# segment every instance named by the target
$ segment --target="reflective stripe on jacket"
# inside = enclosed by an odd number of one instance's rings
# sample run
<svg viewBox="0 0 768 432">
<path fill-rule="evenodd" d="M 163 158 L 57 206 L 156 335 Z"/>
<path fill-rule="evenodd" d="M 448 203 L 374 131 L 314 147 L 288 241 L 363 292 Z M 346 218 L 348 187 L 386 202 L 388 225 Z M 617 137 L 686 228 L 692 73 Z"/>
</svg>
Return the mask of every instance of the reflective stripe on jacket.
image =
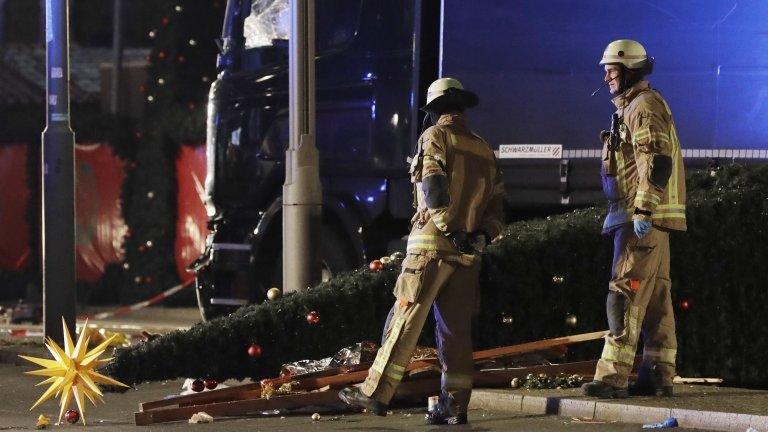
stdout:
<svg viewBox="0 0 768 432">
<path fill-rule="evenodd" d="M 625 92 L 613 99 L 622 122 L 620 126 L 621 142 L 616 154 L 616 176 L 607 175 L 607 162 L 608 156 L 607 143 L 604 142 L 602 175 L 604 192 L 609 201 L 608 212 L 603 225 L 604 232 L 610 231 L 617 226 L 629 222 L 633 219 L 651 219 L 655 226 L 668 229 L 686 231 L 685 204 L 686 200 L 685 175 L 681 149 L 671 112 L 666 102 L 658 92 L 650 88 L 647 81 L 641 81 Z M 665 186 L 653 180 L 655 156 L 668 156 L 671 160 L 671 173 Z M 635 213 L 635 208 L 651 213 L 651 217 Z"/>
</svg>

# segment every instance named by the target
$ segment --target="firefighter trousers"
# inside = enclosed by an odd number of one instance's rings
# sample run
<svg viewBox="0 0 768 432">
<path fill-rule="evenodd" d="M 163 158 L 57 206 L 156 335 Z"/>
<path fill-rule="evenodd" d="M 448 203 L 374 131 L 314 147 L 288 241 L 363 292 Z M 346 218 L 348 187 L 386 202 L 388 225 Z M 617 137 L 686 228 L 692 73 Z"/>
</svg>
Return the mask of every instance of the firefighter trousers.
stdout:
<svg viewBox="0 0 768 432">
<path fill-rule="evenodd" d="M 438 355 L 442 368 L 441 387 L 442 395 L 441 400 L 449 401 L 451 409 L 458 413 L 466 412 L 471 393 L 474 365 L 472 357 L 471 320 L 475 308 L 479 285 L 479 261 L 469 266 L 438 257 L 409 253 L 403 261 L 403 268 L 395 287 L 396 304 L 386 337 L 361 389 L 364 394 L 383 403 L 388 404 L 401 380 L 415 348 L 431 307 L 437 324 L 435 329 Z M 407 305 L 400 300 L 407 300 Z"/>
<path fill-rule="evenodd" d="M 627 387 L 628 376 L 631 372 L 639 338 L 642 334 L 644 344 L 643 367 L 656 371 L 663 385 L 671 385 L 675 372 L 675 362 L 677 346 L 675 331 L 675 322 L 671 296 L 669 232 L 653 227 L 649 233 L 639 240 L 633 232 L 633 225 L 629 224 L 621 227 L 614 232 L 614 248 L 612 274 L 607 302 L 607 312 L 610 332 L 605 338 L 605 345 L 597 367 L 595 379 L 622 388 Z"/>
</svg>

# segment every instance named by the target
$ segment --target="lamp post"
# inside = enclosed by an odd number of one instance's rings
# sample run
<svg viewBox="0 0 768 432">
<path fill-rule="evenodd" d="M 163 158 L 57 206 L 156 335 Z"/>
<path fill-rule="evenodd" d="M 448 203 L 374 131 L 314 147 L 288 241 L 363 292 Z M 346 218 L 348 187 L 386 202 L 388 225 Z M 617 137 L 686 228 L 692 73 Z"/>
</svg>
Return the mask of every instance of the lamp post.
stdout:
<svg viewBox="0 0 768 432">
<path fill-rule="evenodd" d="M 63 334 L 60 324 L 63 316 L 72 335 L 75 325 L 76 296 L 75 285 L 75 225 L 74 134 L 70 126 L 68 0 L 46 0 L 45 5 L 46 20 L 45 35 L 47 59 L 46 66 L 47 83 L 46 90 L 46 126 L 42 134 L 42 254 L 41 258 L 43 289 L 44 335 L 62 343 Z"/>
<path fill-rule="evenodd" d="M 283 291 L 288 292 L 304 290 L 319 280 L 320 272 L 319 247 L 322 201 L 322 192 L 319 175 L 319 155 L 315 143 L 315 63 L 314 0 L 291 0 L 292 27 L 289 43 L 289 116 L 290 130 L 289 147 L 286 153 L 286 175 L 283 191 Z"/>
</svg>

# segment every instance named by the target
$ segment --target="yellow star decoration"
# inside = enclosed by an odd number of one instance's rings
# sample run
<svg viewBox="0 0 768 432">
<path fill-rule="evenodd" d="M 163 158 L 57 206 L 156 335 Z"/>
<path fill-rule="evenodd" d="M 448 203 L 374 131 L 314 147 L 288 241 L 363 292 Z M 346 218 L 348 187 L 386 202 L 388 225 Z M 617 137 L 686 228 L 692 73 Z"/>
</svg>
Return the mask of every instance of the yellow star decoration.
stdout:
<svg viewBox="0 0 768 432">
<path fill-rule="evenodd" d="M 49 377 L 37 385 L 51 384 L 50 386 L 30 409 L 30 411 L 55 395 L 58 398 L 61 394 L 59 424 L 63 419 L 64 415 L 73 398 L 73 396 L 80 411 L 82 421 L 85 426 L 85 396 L 95 406 L 97 401 L 104 402 L 102 393 L 98 388 L 97 383 L 117 386 L 130 387 L 99 373 L 95 369 L 108 363 L 112 358 L 99 359 L 117 335 L 112 336 L 88 352 L 87 348 L 90 337 L 86 323 L 75 345 L 62 317 L 64 336 L 64 350 L 53 339 L 47 338 L 46 347 L 53 356 L 54 360 L 25 356 L 21 357 L 45 368 L 28 372 L 26 374 Z"/>
</svg>

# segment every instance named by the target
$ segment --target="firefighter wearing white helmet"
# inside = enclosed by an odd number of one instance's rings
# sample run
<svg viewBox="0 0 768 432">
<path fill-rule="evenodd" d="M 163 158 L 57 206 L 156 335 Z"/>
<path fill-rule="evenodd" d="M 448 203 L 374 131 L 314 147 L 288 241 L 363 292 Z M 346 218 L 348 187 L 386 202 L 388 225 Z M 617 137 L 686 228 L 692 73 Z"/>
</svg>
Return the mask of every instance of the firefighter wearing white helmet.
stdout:
<svg viewBox="0 0 768 432">
<path fill-rule="evenodd" d="M 671 396 L 677 346 L 671 294 L 669 232 L 686 231 L 685 198 L 685 176 L 680 145 L 669 106 L 658 91 L 654 90 L 644 78 L 652 72 L 653 58 L 648 56 L 643 46 L 633 40 L 616 40 L 607 46 L 600 62 L 605 71 L 604 80 L 610 87 L 616 111 L 613 116 L 611 131 L 603 131 L 600 135 L 603 145 L 603 164 L 601 172 L 604 192 L 610 204 L 603 225 L 603 234 L 614 236 L 614 250 L 611 277 L 606 305 L 610 333 L 606 336 L 604 348 L 593 381 L 582 386 L 585 395 L 603 398 L 624 397 L 631 395 Z M 641 331 L 644 343 L 643 360 L 637 381 L 628 387 L 628 376 L 632 368 Z"/>
<path fill-rule="evenodd" d="M 471 392 L 474 366 L 472 358 L 471 317 L 479 289 L 480 255 L 488 242 L 499 234 L 503 226 L 503 179 L 490 146 L 468 128 L 463 111 L 479 103 L 476 95 L 464 89 L 460 82 L 451 78 L 442 78 L 429 85 L 424 110 L 433 118 L 434 125 L 425 130 L 419 139 L 417 153 L 410 165 L 411 180 L 414 185 L 414 205 L 416 209 L 407 243 L 407 254 L 402 263 L 402 271 L 393 289 L 396 300 L 391 321 L 385 330 L 386 337 L 361 388 L 349 387 L 340 392 L 339 397 L 348 404 L 363 407 L 377 414 L 386 414 L 388 404 L 405 372 L 430 309 L 435 311 L 437 346 L 442 367 L 441 393 L 437 407 L 426 416 L 427 424 L 462 424 L 467 422 L 467 410 Z"/>
</svg>

